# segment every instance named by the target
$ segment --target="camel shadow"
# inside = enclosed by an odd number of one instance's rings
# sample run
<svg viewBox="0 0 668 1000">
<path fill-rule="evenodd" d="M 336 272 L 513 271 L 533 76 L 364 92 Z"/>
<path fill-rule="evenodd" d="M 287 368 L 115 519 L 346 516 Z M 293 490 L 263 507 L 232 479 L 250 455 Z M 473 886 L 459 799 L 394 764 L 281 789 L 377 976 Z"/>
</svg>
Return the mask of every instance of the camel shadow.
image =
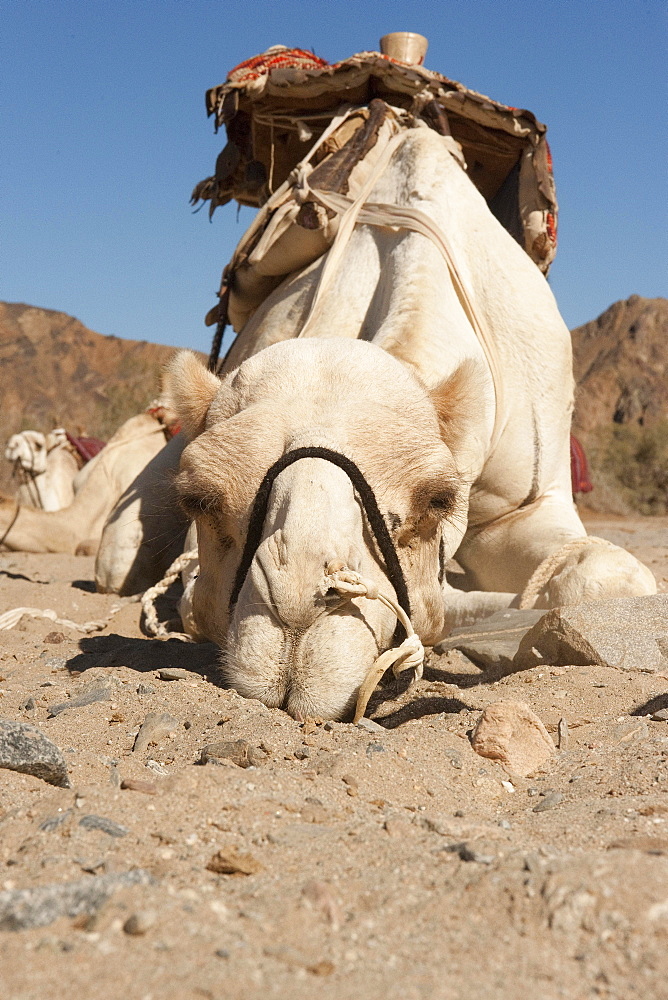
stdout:
<svg viewBox="0 0 668 1000">
<path fill-rule="evenodd" d="M 219 683 L 218 666 L 220 651 L 214 643 L 187 643 L 176 640 L 165 641 L 148 638 L 130 638 L 113 633 L 105 636 L 87 636 L 79 641 L 80 652 L 67 661 L 68 672 L 80 674 L 94 667 L 99 668 L 126 667 L 139 673 L 146 673 L 166 668 L 181 668 L 201 676 L 212 683 Z"/>
</svg>

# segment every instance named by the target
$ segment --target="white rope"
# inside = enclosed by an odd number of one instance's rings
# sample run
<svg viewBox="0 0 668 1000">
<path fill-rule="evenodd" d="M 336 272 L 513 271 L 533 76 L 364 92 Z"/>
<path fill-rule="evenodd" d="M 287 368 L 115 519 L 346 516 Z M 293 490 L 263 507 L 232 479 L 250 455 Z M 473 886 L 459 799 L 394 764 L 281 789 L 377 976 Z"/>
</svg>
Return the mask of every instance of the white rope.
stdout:
<svg viewBox="0 0 668 1000">
<path fill-rule="evenodd" d="M 310 187 L 308 178 L 313 169 L 304 161 L 295 170 L 295 199 L 299 204 L 311 198 L 340 216 L 339 226 L 324 263 L 307 317 L 298 336 L 302 337 L 313 323 L 324 293 L 330 283 L 356 224 L 406 229 L 419 233 L 432 241 L 440 251 L 447 265 L 455 291 L 466 315 L 482 347 L 491 372 L 495 396 L 495 418 L 491 446 L 493 451 L 502 431 L 503 394 L 499 360 L 492 337 L 477 311 L 473 299 L 457 263 L 455 254 L 444 232 L 426 213 L 415 207 L 365 202 L 375 184 L 385 170 L 396 150 L 407 139 L 408 131 L 401 131 L 390 139 L 355 200 L 341 194 Z M 455 150 L 449 150 L 455 156 Z"/>
<path fill-rule="evenodd" d="M 152 635 L 160 639 L 168 639 L 175 638 L 185 642 L 194 642 L 193 638 L 185 633 L 169 631 L 166 625 L 158 621 L 155 600 L 164 594 L 181 573 L 192 562 L 198 558 L 198 550 L 194 549 L 180 555 L 171 565 L 164 576 L 157 584 L 145 591 L 141 598 L 141 604 L 145 619 L 145 629 Z"/>
<path fill-rule="evenodd" d="M 557 569 L 564 565 L 569 556 L 581 549 L 586 548 L 589 544 L 606 546 L 610 548 L 616 548 L 613 544 L 607 540 L 595 536 L 585 535 L 570 540 L 548 556 L 541 562 L 532 575 L 521 594 L 518 606 L 520 610 L 534 607 L 535 602 L 541 591 L 554 575 Z"/>
<path fill-rule="evenodd" d="M 425 652 L 422 644 L 403 608 L 392 598 L 380 593 L 375 583 L 338 564 L 329 564 L 322 586 L 323 597 L 329 590 L 335 590 L 345 601 L 361 596 L 371 600 L 377 599 L 394 613 L 403 626 L 407 634 L 406 639 L 397 647 L 387 650 L 376 659 L 359 689 L 353 722 L 356 724 L 365 713 L 370 697 L 377 684 L 387 670 L 392 666 L 395 677 L 407 670 L 413 670 L 414 674 L 411 687 L 422 677 Z"/>
<path fill-rule="evenodd" d="M 29 607 L 19 607 L 6 612 L 0 615 L 0 631 L 13 629 L 23 616 L 34 618 L 45 618 L 63 627 L 85 633 L 90 633 L 100 631 L 105 628 L 112 617 L 121 610 L 122 605 L 113 608 L 105 619 L 80 623 L 67 619 L 58 617 L 57 612 L 52 609 L 40 609 Z"/>
</svg>

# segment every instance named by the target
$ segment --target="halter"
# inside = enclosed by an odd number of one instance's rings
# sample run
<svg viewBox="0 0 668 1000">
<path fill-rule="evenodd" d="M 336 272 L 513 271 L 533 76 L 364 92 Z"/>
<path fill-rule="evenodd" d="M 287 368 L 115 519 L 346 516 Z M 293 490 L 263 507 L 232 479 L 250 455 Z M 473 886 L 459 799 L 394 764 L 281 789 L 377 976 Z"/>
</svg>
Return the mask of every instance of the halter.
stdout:
<svg viewBox="0 0 668 1000">
<path fill-rule="evenodd" d="M 357 492 L 384 561 L 387 575 L 396 593 L 398 604 L 410 618 L 410 602 L 404 574 L 386 524 L 378 506 L 374 493 L 361 471 L 353 461 L 340 453 L 324 447 L 309 446 L 295 449 L 284 454 L 269 468 L 262 481 L 253 503 L 245 545 L 235 578 L 229 603 L 230 615 L 234 609 L 261 539 L 271 490 L 276 479 L 286 468 L 298 461 L 308 458 L 324 459 L 341 468 L 349 478 Z M 400 641 L 404 626 L 398 621 L 393 642 Z"/>
</svg>

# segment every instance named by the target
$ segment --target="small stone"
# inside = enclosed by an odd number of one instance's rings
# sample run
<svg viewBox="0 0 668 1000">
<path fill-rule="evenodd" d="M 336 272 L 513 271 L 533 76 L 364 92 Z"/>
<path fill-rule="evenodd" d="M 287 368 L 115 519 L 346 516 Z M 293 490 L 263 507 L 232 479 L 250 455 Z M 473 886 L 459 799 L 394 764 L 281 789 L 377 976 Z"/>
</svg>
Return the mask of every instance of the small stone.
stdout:
<svg viewBox="0 0 668 1000">
<path fill-rule="evenodd" d="M 145 934 L 156 924 L 156 915 L 154 911 L 150 910 L 141 910 L 134 913 L 127 919 L 123 925 L 123 929 L 126 934 L 134 936 L 140 936 Z"/>
<path fill-rule="evenodd" d="M 71 787 L 66 764 L 60 749 L 37 728 L 29 724 L 0 719 L 0 767 L 32 775 L 60 787 Z"/>
<path fill-rule="evenodd" d="M 230 959 L 230 951 L 224 948 L 220 948 L 215 950 L 214 955 L 219 958 L 224 959 Z"/>
<path fill-rule="evenodd" d="M 63 812 L 47 818 L 39 825 L 39 830 L 46 832 L 52 832 L 55 830 L 68 820 L 73 814 L 73 809 L 68 809 L 63 811 Z"/>
<path fill-rule="evenodd" d="M 136 693 L 140 695 L 150 695 L 155 693 L 155 687 L 149 684 L 139 683 L 136 689 Z"/>
<path fill-rule="evenodd" d="M 145 871 L 138 869 L 132 871 L 89 877 L 79 881 L 26 889 L 0 892 L 0 930 L 16 931 L 45 926 L 62 916 L 76 918 L 82 914 L 95 915 L 115 891 L 128 886 L 152 884 L 153 878 Z"/>
<path fill-rule="evenodd" d="M 65 635 L 59 631 L 52 631 L 45 636 L 43 640 L 45 643 L 56 644 L 62 643 L 65 639 Z"/>
<path fill-rule="evenodd" d="M 262 765 L 267 760 L 267 754 L 258 748 L 253 747 L 245 740 L 240 739 L 233 741 L 220 741 L 204 747 L 201 752 L 200 763 L 204 765 L 210 763 L 216 764 L 222 759 L 231 761 L 240 767 L 245 768 Z"/>
<path fill-rule="evenodd" d="M 310 751 L 308 747 L 304 746 L 294 751 L 294 757 L 299 760 L 304 760 L 310 758 Z"/>
<path fill-rule="evenodd" d="M 525 702 L 507 700 L 494 702 L 485 709 L 475 727 L 471 741 L 474 751 L 482 756 L 499 761 L 509 772 L 522 776 L 532 773 L 554 754 L 555 746 L 543 723 Z"/>
<path fill-rule="evenodd" d="M 78 825 L 90 830 L 98 830 L 105 833 L 110 836 L 118 838 L 124 837 L 129 833 L 129 829 L 105 817 L 93 814 L 89 814 L 82 817 Z"/>
<path fill-rule="evenodd" d="M 358 779 L 354 775 L 350 774 L 343 774 L 340 779 L 348 786 L 353 789 L 357 790 L 359 786 Z"/>
<path fill-rule="evenodd" d="M 100 685 L 98 684 L 89 688 L 76 697 L 64 702 L 49 707 L 48 712 L 48 717 L 53 718 L 65 711 L 80 708 L 96 702 L 111 700 L 110 686 L 106 685 Z"/>
<path fill-rule="evenodd" d="M 239 875 L 248 876 L 255 874 L 263 870 L 263 866 L 250 854 L 238 853 L 235 847 L 224 850 L 219 850 L 214 854 L 206 865 L 206 869 L 217 874 Z"/>
<path fill-rule="evenodd" d="M 307 904 L 324 915 L 334 932 L 339 930 L 344 918 L 341 908 L 330 883 L 318 880 L 312 880 L 305 884 L 302 890 L 302 895 Z"/>
<path fill-rule="evenodd" d="M 456 853 L 462 861 L 488 865 L 493 863 L 495 859 L 495 855 L 491 854 L 486 854 L 477 850 L 466 843 L 457 843 L 446 846 L 445 851 L 452 853 Z"/>
<path fill-rule="evenodd" d="M 543 799 L 533 807 L 532 812 L 537 813 L 549 810 L 562 802 L 564 798 L 563 792 L 552 791 L 547 791 Z"/>
<path fill-rule="evenodd" d="M 367 757 L 371 757 L 374 753 L 384 753 L 385 749 L 383 745 L 379 743 L 373 742 L 375 743 L 369 743 L 366 749 L 366 753 Z"/>
<path fill-rule="evenodd" d="M 562 717 L 559 721 L 558 726 L 558 748 L 561 750 L 565 750 L 568 748 L 569 740 L 568 724 L 566 719 Z"/>
<path fill-rule="evenodd" d="M 364 729 L 369 732 L 387 734 L 388 730 L 373 720 L 365 717 L 361 717 L 357 724 L 358 727 Z"/>
<path fill-rule="evenodd" d="M 30 696 L 24 700 L 19 707 L 21 711 L 34 711 L 36 707 L 34 697 Z"/>
<path fill-rule="evenodd" d="M 668 721 L 668 708 L 665 708 L 653 713 L 651 717 L 653 721 Z"/>
<path fill-rule="evenodd" d="M 137 735 L 133 748 L 133 752 L 145 752 L 150 745 L 155 745 L 179 728 L 179 722 L 168 713 L 150 712 L 146 717 Z"/>
<path fill-rule="evenodd" d="M 146 794 L 155 795 L 157 791 L 157 787 L 154 783 L 146 781 L 129 778 L 121 779 L 120 786 L 121 790 L 132 790 Z"/>
<path fill-rule="evenodd" d="M 165 681 L 185 680 L 189 678 L 190 674 L 182 668 L 165 668 L 158 670 L 158 678 Z"/>
</svg>

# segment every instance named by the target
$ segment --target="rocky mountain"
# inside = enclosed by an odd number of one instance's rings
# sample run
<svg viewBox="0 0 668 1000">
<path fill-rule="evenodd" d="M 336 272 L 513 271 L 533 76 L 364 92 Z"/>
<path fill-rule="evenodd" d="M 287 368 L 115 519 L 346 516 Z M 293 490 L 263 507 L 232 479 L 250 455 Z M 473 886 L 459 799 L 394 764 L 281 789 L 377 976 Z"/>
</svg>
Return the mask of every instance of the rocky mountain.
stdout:
<svg viewBox="0 0 668 1000">
<path fill-rule="evenodd" d="M 573 425 L 574 432 L 582 441 L 589 455 L 594 491 L 581 499 L 583 505 L 596 510 L 624 514 L 636 511 L 647 514 L 668 513 L 668 300 L 664 298 L 649 299 L 634 295 L 628 299 L 614 303 L 598 318 L 572 331 L 575 378 L 578 386 Z"/>
<path fill-rule="evenodd" d="M 10 490 L 11 467 L 3 458 L 5 441 L 15 432 L 29 428 L 46 431 L 61 425 L 74 434 L 85 434 L 106 440 L 127 417 L 142 410 L 158 394 L 161 369 L 174 352 L 173 348 L 98 334 L 85 327 L 80 321 L 64 313 L 17 303 L 0 303 L 0 489 Z"/>
</svg>

